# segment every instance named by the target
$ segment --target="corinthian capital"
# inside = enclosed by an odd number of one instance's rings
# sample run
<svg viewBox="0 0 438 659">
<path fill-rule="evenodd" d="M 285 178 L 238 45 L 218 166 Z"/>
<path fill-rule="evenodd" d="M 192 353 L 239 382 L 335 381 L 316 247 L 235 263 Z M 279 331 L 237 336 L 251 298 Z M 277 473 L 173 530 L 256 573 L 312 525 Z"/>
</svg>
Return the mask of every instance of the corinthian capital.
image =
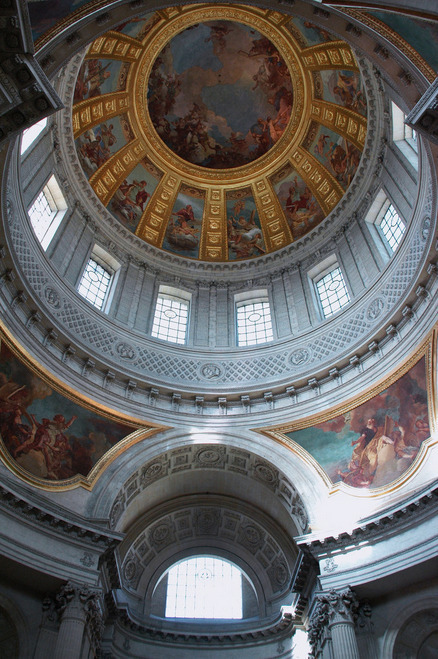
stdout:
<svg viewBox="0 0 438 659">
<path fill-rule="evenodd" d="M 325 593 L 320 593 L 316 598 L 316 603 L 313 610 L 308 628 L 308 637 L 314 653 L 316 647 L 322 638 L 325 630 L 329 628 L 331 624 L 340 620 L 345 620 L 353 624 L 357 616 L 357 612 L 359 607 L 359 603 L 354 592 L 349 588 L 340 591 L 332 590 Z"/>
</svg>

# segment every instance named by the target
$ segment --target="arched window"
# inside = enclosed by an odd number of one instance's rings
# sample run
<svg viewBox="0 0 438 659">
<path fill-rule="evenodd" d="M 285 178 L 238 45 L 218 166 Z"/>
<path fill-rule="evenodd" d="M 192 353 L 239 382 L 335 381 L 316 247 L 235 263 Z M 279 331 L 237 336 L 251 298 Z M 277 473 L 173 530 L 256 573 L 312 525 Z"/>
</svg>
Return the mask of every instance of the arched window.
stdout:
<svg viewBox="0 0 438 659">
<path fill-rule="evenodd" d="M 392 101 L 391 107 L 392 111 L 392 135 L 394 143 L 401 152 L 416 170 L 418 169 L 418 148 L 416 132 L 409 126 L 405 122 L 406 116 L 400 108 Z"/>
<path fill-rule="evenodd" d="M 323 318 L 327 318 L 338 312 L 350 302 L 350 297 L 344 276 L 335 254 L 332 254 L 309 271 L 308 275 L 314 286 L 316 292 L 317 300 Z"/>
<path fill-rule="evenodd" d="M 372 204 L 365 217 L 365 221 L 369 224 L 370 227 L 374 226 L 376 230 L 372 232 L 378 247 L 383 247 L 386 252 L 386 259 L 396 251 L 403 237 L 406 227 L 404 222 L 397 210 L 382 188 L 377 194 Z"/>
<path fill-rule="evenodd" d="M 243 594 L 247 578 L 240 569 L 230 562 L 218 557 L 204 555 L 193 557 L 179 562 L 171 567 L 162 578 L 167 580 L 166 591 L 165 618 L 208 619 L 220 619 L 239 620 L 243 618 Z"/>
<path fill-rule="evenodd" d="M 78 287 L 78 292 L 93 305 L 100 310 L 107 311 L 111 301 L 111 296 L 110 294 L 114 287 L 116 277 L 120 268 L 120 264 L 109 254 L 99 246 L 95 245 L 87 262 L 83 271 Z"/>
<path fill-rule="evenodd" d="M 29 208 L 28 213 L 32 227 L 43 249 L 47 249 L 56 232 L 67 209 L 67 204 L 57 180 L 54 175 L 52 175 Z"/>
</svg>

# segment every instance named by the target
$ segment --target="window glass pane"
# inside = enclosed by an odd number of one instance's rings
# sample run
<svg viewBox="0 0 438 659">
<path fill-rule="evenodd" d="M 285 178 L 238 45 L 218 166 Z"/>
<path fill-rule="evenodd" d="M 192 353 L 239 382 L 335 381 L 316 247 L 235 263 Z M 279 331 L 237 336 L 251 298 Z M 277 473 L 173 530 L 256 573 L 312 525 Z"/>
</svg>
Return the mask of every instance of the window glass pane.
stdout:
<svg viewBox="0 0 438 659">
<path fill-rule="evenodd" d="M 30 127 L 24 130 L 22 134 L 21 147 L 20 154 L 22 155 L 31 145 L 37 138 L 47 125 L 47 118 L 44 118 Z"/>
<path fill-rule="evenodd" d="M 272 322 L 269 301 L 258 301 L 244 304 L 237 307 L 237 323 L 238 345 L 243 346 L 254 345 L 267 342 L 273 340 L 273 335 Z"/>
<path fill-rule="evenodd" d="M 242 574 L 239 569 L 227 561 L 212 556 L 197 556 L 174 565 L 167 573 L 168 578 L 165 617 L 208 619 L 242 619 Z"/>
<path fill-rule="evenodd" d="M 28 214 L 31 222 L 32 227 L 43 249 L 47 249 L 59 226 L 67 208 L 67 205 L 60 188 L 54 176 L 52 176 L 37 197 L 32 205 L 28 210 Z"/>
<path fill-rule="evenodd" d="M 158 294 L 152 329 L 152 336 L 164 340 L 175 343 L 182 344 L 186 343 L 186 338 L 188 318 L 188 303 L 184 300 L 171 297 L 166 297 Z"/>
<path fill-rule="evenodd" d="M 388 208 L 379 225 L 386 239 L 392 250 L 395 251 L 400 243 L 405 230 L 405 226 L 392 204 Z"/>
<path fill-rule="evenodd" d="M 99 309 L 102 309 L 111 280 L 112 274 L 92 258 L 90 258 L 85 269 L 80 283 L 78 289 L 79 294 L 81 295 Z"/>
<path fill-rule="evenodd" d="M 317 290 L 323 310 L 324 317 L 327 318 L 349 303 L 350 299 L 341 270 L 339 267 L 326 274 L 326 275 L 316 282 Z"/>
<path fill-rule="evenodd" d="M 42 190 L 28 211 L 32 226 L 39 241 L 43 243 L 45 237 L 56 214 L 56 208 L 53 208 L 50 203 L 50 195 L 46 193 L 47 192 Z"/>
</svg>

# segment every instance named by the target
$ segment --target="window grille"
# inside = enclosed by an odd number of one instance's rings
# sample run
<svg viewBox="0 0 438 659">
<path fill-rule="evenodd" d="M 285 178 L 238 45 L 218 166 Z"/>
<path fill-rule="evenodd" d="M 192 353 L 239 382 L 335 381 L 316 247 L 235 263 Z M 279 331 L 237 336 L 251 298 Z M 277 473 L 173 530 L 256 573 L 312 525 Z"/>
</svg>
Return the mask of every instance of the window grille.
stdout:
<svg viewBox="0 0 438 659">
<path fill-rule="evenodd" d="M 151 333 L 154 338 L 158 338 L 173 343 L 182 344 L 186 343 L 188 321 L 189 305 L 187 300 L 170 295 L 159 293 L 157 299 Z"/>
<path fill-rule="evenodd" d="M 244 346 L 255 345 L 268 342 L 273 340 L 273 332 L 270 306 L 268 301 L 252 301 L 243 303 L 237 306 L 237 326 L 238 346 Z"/>
<path fill-rule="evenodd" d="M 392 251 L 395 252 L 401 241 L 405 230 L 405 226 L 392 204 L 390 204 L 380 222 L 379 226 Z"/>
<path fill-rule="evenodd" d="M 212 556 L 197 556 L 178 563 L 170 568 L 167 574 L 167 590 L 165 616 L 175 618 L 206 619 L 242 619 L 242 573 L 238 568 L 229 562 Z"/>
<path fill-rule="evenodd" d="M 324 317 L 326 318 L 332 315 L 348 304 L 350 299 L 342 273 L 340 267 L 336 267 L 316 282 L 316 286 Z"/>
<path fill-rule="evenodd" d="M 59 226 L 67 208 L 67 205 L 60 188 L 54 176 L 52 176 L 44 187 L 28 210 L 30 221 L 36 236 L 40 243 L 43 249 L 47 249 L 56 231 Z"/>
</svg>

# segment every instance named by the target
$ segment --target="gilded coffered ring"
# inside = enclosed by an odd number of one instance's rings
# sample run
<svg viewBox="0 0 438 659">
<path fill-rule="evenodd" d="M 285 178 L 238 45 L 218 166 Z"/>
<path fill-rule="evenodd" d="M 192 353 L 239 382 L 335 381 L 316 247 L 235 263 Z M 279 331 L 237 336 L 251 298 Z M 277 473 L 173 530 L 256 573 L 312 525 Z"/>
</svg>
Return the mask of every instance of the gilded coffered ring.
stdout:
<svg viewBox="0 0 438 659">
<path fill-rule="evenodd" d="M 359 68 L 349 46 L 313 24 L 296 17 L 252 7 L 217 4 L 169 8 L 128 22 L 96 39 L 88 49 L 77 79 L 73 110 L 73 128 L 78 157 L 93 190 L 104 206 L 127 228 L 151 245 L 186 258 L 222 262 L 250 259 L 281 249 L 312 230 L 330 213 L 344 195 L 356 173 L 365 141 L 367 105 Z"/>
</svg>

